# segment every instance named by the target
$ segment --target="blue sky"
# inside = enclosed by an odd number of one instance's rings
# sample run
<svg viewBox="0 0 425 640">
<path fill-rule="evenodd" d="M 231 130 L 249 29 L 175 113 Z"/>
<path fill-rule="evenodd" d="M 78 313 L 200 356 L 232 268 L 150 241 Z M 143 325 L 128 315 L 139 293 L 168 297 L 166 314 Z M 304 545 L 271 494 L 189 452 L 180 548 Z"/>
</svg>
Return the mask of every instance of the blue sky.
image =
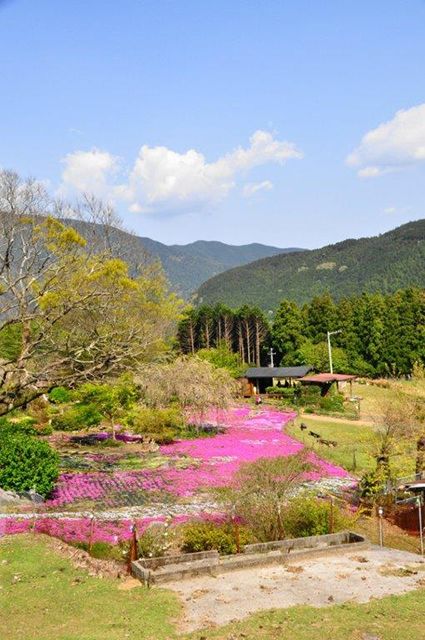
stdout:
<svg viewBox="0 0 425 640">
<path fill-rule="evenodd" d="M 256 241 L 283 246 L 316 247 L 343 239 L 380 233 L 408 221 L 424 217 L 425 156 L 425 2 L 421 0 L 352 1 L 218 0 L 145 0 L 75 0 L 68 2 L 49 0 L 0 0 L 0 166 L 45 180 L 53 194 L 71 198 L 88 189 L 113 202 L 129 227 L 142 234 L 167 243 L 183 243 L 198 239 L 215 239 L 237 244 Z"/>
</svg>

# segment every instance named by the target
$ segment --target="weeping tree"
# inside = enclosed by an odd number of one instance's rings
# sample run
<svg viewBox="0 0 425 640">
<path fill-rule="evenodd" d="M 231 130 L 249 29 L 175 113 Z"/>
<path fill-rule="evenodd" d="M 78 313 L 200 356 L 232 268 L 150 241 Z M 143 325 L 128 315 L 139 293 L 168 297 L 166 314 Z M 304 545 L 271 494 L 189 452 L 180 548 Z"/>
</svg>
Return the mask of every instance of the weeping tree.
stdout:
<svg viewBox="0 0 425 640">
<path fill-rule="evenodd" d="M 163 408 L 177 402 L 181 408 L 187 411 L 194 420 L 200 422 L 211 410 L 228 408 L 234 400 L 238 391 L 238 386 L 227 370 L 215 367 L 210 363 L 195 356 L 181 356 L 168 363 L 159 363 L 147 365 L 141 369 L 136 377 L 136 381 L 140 388 L 142 400 L 148 405 L 157 408 Z"/>
<path fill-rule="evenodd" d="M 99 380 L 136 368 L 142 362 L 152 360 L 164 347 L 164 342 L 171 333 L 180 311 L 180 303 L 175 296 L 168 293 L 163 275 L 155 264 L 145 265 L 135 277 L 131 277 L 126 263 L 112 256 L 107 248 L 99 252 L 88 246 L 86 239 L 70 226 L 49 215 L 54 206 L 42 186 L 32 180 L 22 181 L 16 173 L 1 171 L 0 176 L 0 345 L 9 345 L 0 355 L 0 415 L 22 406 L 57 386 L 75 386 L 88 380 Z"/>
</svg>

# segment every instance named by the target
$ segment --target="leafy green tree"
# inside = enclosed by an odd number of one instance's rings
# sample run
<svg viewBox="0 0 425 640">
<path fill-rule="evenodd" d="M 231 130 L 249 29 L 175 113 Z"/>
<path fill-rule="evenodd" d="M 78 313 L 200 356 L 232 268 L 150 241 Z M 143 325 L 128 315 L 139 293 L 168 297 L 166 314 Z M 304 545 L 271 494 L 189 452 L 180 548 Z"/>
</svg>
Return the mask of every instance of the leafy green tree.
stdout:
<svg viewBox="0 0 425 640">
<path fill-rule="evenodd" d="M 229 350 L 225 342 L 223 340 L 216 348 L 208 349 L 202 349 L 197 352 L 197 356 L 201 359 L 207 361 L 218 368 L 226 369 L 234 379 L 243 376 L 246 370 L 246 366 L 242 361 L 239 355 Z"/>
<path fill-rule="evenodd" d="M 322 342 L 315 344 L 306 339 L 295 354 L 293 363 L 298 364 L 310 365 L 315 369 L 322 372 L 329 371 L 329 361 L 328 346 L 326 342 Z M 350 370 L 350 366 L 348 360 L 346 352 L 339 347 L 332 347 L 332 359 L 334 372 L 345 373 Z"/>
<path fill-rule="evenodd" d="M 272 327 L 271 334 L 271 342 L 273 347 L 277 350 L 281 360 L 281 364 L 289 366 L 294 364 L 296 359 L 296 355 L 305 340 L 305 332 L 303 316 L 300 309 L 294 302 L 286 300 L 282 300 L 276 313 Z"/>
<path fill-rule="evenodd" d="M 96 407 L 97 410 L 109 424 L 114 440 L 116 436 L 116 426 L 118 421 L 124 418 L 134 405 L 139 397 L 139 390 L 128 375 L 120 378 L 110 383 L 95 384 L 93 383 L 86 383 L 79 388 L 76 394 L 82 403 Z"/>
<path fill-rule="evenodd" d="M 0 171 L 0 337 L 12 331 L 16 339 L 13 348 L 0 362 L 0 415 L 22 406 L 57 386 L 73 387 L 87 380 L 96 380 L 119 374 L 155 357 L 165 348 L 181 309 L 180 303 L 174 295 L 168 293 L 165 280 L 157 265 L 150 264 L 140 269 L 136 277 L 130 277 L 126 263 L 113 257 L 106 249 L 101 253 L 93 253 L 84 238 L 73 229 L 47 214 L 53 205 L 40 185 L 31 181 L 23 182 L 15 173 Z"/>
<path fill-rule="evenodd" d="M 317 343 L 326 339 L 327 331 L 331 331 L 340 328 L 336 326 L 337 318 L 337 312 L 335 304 L 329 293 L 324 294 L 314 297 L 311 302 L 303 307 L 306 335 L 312 342 Z"/>
<path fill-rule="evenodd" d="M 177 334 L 177 340 L 181 352 L 185 354 L 189 353 L 194 354 L 199 347 L 200 340 L 198 316 L 198 310 L 192 307 L 189 307 L 184 311 L 183 316 L 178 323 Z"/>
</svg>

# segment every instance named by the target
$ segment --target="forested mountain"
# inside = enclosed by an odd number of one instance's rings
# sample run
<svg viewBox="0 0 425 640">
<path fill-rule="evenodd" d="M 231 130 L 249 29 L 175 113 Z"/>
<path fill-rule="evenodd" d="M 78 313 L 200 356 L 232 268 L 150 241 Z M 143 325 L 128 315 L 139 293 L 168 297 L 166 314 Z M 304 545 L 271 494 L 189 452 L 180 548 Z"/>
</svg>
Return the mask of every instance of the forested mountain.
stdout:
<svg viewBox="0 0 425 640">
<path fill-rule="evenodd" d="M 267 311 L 276 308 L 280 300 L 284 298 L 300 303 L 307 302 L 317 295 L 329 291 L 335 299 L 366 292 L 390 293 L 406 286 L 425 286 L 425 219 L 408 223 L 382 235 L 368 238 L 350 239 L 312 251 L 304 251 L 261 259 L 253 263 L 227 271 L 205 282 L 197 291 L 197 301 L 201 304 L 224 303 L 234 308 L 246 304 L 256 305 Z"/>
<path fill-rule="evenodd" d="M 189 298 L 203 282 L 224 271 L 262 258 L 292 251 L 301 251 L 297 248 L 281 248 L 255 243 L 237 246 L 215 241 L 198 241 L 184 245 L 166 245 L 146 237 L 139 237 L 118 229 L 110 227 L 107 233 L 108 239 L 114 245 L 115 253 L 127 260 L 132 266 L 137 264 L 149 255 L 154 258 L 159 258 L 172 288 L 185 298 Z M 93 223 L 73 220 L 65 220 L 86 237 L 105 237 L 105 229 L 100 230 L 101 226 Z"/>
</svg>

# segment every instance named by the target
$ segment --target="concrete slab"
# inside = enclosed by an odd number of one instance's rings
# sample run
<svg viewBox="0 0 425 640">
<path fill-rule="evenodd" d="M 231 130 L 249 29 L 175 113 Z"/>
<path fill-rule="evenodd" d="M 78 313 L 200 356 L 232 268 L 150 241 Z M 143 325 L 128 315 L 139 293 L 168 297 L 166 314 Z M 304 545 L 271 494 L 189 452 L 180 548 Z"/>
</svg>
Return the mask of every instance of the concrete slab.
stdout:
<svg viewBox="0 0 425 640">
<path fill-rule="evenodd" d="M 254 612 L 274 608 L 285 608 L 297 605 L 325 606 L 336 603 L 351 601 L 360 603 L 392 594 L 400 594 L 410 590 L 423 587 L 425 579 L 425 563 L 418 555 L 386 548 L 373 547 L 366 549 L 349 549 L 330 555 L 305 559 L 282 566 L 269 566 L 243 569 L 214 577 L 204 576 L 166 585 L 182 598 L 185 610 L 183 630 L 190 631 L 211 626 L 222 625 L 234 620 L 241 619 Z"/>
</svg>

